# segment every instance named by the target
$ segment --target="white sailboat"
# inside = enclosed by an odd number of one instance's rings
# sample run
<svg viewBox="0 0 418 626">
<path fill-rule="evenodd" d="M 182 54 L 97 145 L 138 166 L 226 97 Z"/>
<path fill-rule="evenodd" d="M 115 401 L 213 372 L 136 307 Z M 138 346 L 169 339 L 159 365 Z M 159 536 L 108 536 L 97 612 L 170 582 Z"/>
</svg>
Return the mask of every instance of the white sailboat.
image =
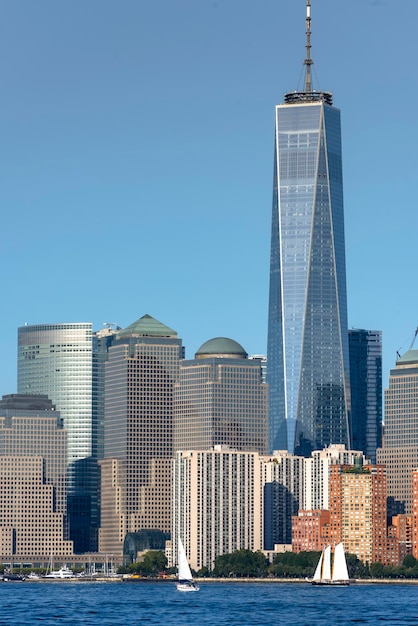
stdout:
<svg viewBox="0 0 418 626">
<path fill-rule="evenodd" d="M 349 578 L 343 544 L 339 543 L 335 548 L 333 564 L 331 573 L 331 546 L 326 546 L 321 555 L 312 580 L 308 581 L 315 585 L 335 585 L 344 586 L 349 585 Z"/>
<path fill-rule="evenodd" d="M 176 585 L 178 591 L 186 592 L 193 591 L 199 591 L 200 587 L 193 581 L 193 577 L 187 559 L 184 547 L 182 542 L 179 537 L 178 544 L 178 581 Z"/>
</svg>

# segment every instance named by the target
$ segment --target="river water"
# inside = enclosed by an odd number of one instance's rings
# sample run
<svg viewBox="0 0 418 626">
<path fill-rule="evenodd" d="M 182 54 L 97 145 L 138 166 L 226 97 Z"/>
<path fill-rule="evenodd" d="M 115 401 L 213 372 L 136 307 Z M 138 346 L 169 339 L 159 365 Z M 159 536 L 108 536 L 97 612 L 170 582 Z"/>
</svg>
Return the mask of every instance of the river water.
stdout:
<svg viewBox="0 0 418 626">
<path fill-rule="evenodd" d="M 169 626 L 178 625 L 186 626 L 287 625 L 309 626 L 319 624 L 326 626 L 368 625 L 373 626 L 418 626 L 418 585 L 404 584 L 357 584 L 342 588 L 313 587 L 306 583 L 202 583 L 198 593 L 179 593 L 172 582 L 105 582 L 54 582 L 0 582 L 0 625 L 15 626 L 34 624 L 42 626 L 73 624 L 111 626 L 144 624 Z"/>
</svg>

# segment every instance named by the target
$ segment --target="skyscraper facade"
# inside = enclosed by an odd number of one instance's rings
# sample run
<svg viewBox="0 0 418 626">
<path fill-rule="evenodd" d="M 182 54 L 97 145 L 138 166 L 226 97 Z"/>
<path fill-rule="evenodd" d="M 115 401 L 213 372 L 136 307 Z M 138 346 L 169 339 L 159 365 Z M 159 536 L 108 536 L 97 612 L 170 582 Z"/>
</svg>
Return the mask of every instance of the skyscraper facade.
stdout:
<svg viewBox="0 0 418 626">
<path fill-rule="evenodd" d="M 360 456 L 354 466 L 343 466 L 335 465 L 331 466 L 330 483 L 330 525 L 327 537 L 329 543 L 335 543 L 343 542 L 346 551 L 357 556 L 364 563 L 380 562 L 386 565 L 387 561 L 387 542 L 386 471 L 383 466 L 373 465 L 363 465 Z"/>
<path fill-rule="evenodd" d="M 357 329 L 349 329 L 349 338 L 351 398 L 351 442 L 354 449 L 361 450 L 372 463 L 376 463 L 376 450 L 382 446 L 382 335 L 381 331 Z"/>
<path fill-rule="evenodd" d="M 260 453 L 267 453 L 268 389 L 263 380 L 261 359 L 248 359 L 244 348 L 234 340 L 222 336 L 205 342 L 197 351 L 194 360 L 183 360 L 180 365 L 179 379 L 174 388 L 173 450 L 208 450 L 217 445 L 226 445 L 237 450 L 256 451 Z"/>
<path fill-rule="evenodd" d="M 401 513 L 412 514 L 412 471 L 418 467 L 418 350 L 411 349 L 397 359 L 395 368 L 390 370 L 389 387 L 384 391 L 385 407 L 385 424 L 382 448 L 377 450 L 377 462 L 386 466 L 387 474 L 388 504 L 388 512 L 389 516 Z"/>
<path fill-rule="evenodd" d="M 95 462 L 92 456 L 93 425 L 92 420 L 92 323 L 58 324 L 26 325 L 18 329 L 18 394 L 45 394 L 53 403 L 60 412 L 67 435 L 67 512 L 70 537 L 74 542 L 74 552 L 86 552 L 92 550 L 92 534 L 97 534 L 97 488 Z"/>
<path fill-rule="evenodd" d="M 99 536 L 99 551 L 121 555 L 126 535 L 146 529 L 156 529 L 169 534 L 171 527 L 171 467 L 173 450 L 172 437 L 173 409 L 173 387 L 178 379 L 180 359 L 183 355 L 182 344 L 175 331 L 150 316 L 146 315 L 119 332 L 109 349 L 109 355 L 105 367 L 105 400 L 104 459 L 99 462 L 101 469 L 101 526 Z"/>
<path fill-rule="evenodd" d="M 328 92 L 313 91 L 311 83 L 310 33 L 310 4 L 307 0 L 307 17 L 306 71 L 304 91 L 286 94 L 284 103 L 276 107 L 273 197 L 267 363 L 267 381 L 270 386 L 269 449 L 286 449 L 305 456 L 332 443 L 343 443 L 349 446 L 349 416 L 350 400 L 344 228 L 340 111 L 332 105 L 332 95 Z"/>
<path fill-rule="evenodd" d="M 216 446 L 211 450 L 177 451 L 174 458 L 173 485 L 172 563 L 176 564 L 178 537 L 182 538 L 191 567 L 196 570 L 206 567 L 212 571 L 216 557 L 246 548 L 255 551 L 263 549 L 262 459 L 257 452 L 243 452 L 232 450 L 226 446 Z"/>
<path fill-rule="evenodd" d="M 16 562 L 21 562 L 31 557 L 49 560 L 52 553 L 56 557 L 67 557 L 73 554 L 73 543 L 64 539 L 64 523 L 66 511 L 66 435 L 59 413 L 45 395 L 24 395 L 14 394 L 3 397 L 0 401 L 0 556 Z"/>
</svg>

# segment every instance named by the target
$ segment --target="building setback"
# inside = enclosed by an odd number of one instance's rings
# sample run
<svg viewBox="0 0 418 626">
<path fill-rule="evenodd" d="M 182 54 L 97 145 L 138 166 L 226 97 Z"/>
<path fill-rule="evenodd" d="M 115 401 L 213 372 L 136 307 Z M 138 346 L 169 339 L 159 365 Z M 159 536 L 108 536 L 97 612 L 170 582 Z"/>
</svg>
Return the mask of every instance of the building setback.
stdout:
<svg viewBox="0 0 418 626">
<path fill-rule="evenodd" d="M 66 557 L 73 555 L 73 543 L 64 539 L 64 524 L 66 512 L 66 433 L 63 429 L 60 416 L 46 396 L 13 394 L 3 397 L 0 403 L 0 555 L 4 562 L 10 561 L 21 562 L 32 557 L 48 560 L 51 555 Z"/>
<path fill-rule="evenodd" d="M 270 387 L 269 430 L 270 450 L 286 449 L 295 454 L 308 457 L 312 451 L 329 445 L 342 443 L 349 447 L 349 365 L 345 255 L 340 111 L 332 106 L 332 93 L 314 91 L 311 84 L 310 29 L 311 25 L 310 6 L 308 1 L 306 25 L 307 36 L 305 65 L 306 69 L 304 91 L 285 94 L 285 102 L 276 106 L 275 140 L 269 302 L 267 366 L 267 381 Z"/>
<path fill-rule="evenodd" d="M 109 348 L 108 360 L 105 366 L 105 398 L 104 459 L 99 462 L 101 467 L 101 526 L 99 536 L 99 550 L 121 556 L 125 537 L 129 533 L 137 533 L 145 529 L 155 529 L 169 534 L 171 527 L 171 472 L 172 454 L 173 386 L 178 379 L 179 363 L 183 355 L 181 342 L 176 332 L 150 316 L 146 315 L 118 333 L 117 338 Z"/>
</svg>

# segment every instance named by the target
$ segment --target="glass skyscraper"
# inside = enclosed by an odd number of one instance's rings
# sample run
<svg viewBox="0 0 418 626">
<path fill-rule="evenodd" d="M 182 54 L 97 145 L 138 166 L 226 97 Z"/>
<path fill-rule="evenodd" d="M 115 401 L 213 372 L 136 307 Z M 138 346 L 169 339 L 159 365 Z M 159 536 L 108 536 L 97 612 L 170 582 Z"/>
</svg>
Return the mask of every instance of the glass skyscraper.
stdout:
<svg viewBox="0 0 418 626">
<path fill-rule="evenodd" d="M 351 396 L 351 431 L 352 445 L 354 449 L 363 451 L 365 455 L 372 463 L 376 463 L 376 450 L 382 446 L 382 335 L 381 331 L 358 329 L 349 329 L 349 338 Z"/>
<path fill-rule="evenodd" d="M 67 513 L 70 538 L 74 541 L 74 551 L 79 553 L 90 551 L 95 540 L 92 534 L 97 534 L 98 514 L 96 461 L 93 457 L 92 387 L 92 334 L 92 323 L 52 324 L 28 325 L 18 328 L 18 394 L 45 394 L 54 404 L 60 412 L 67 435 Z"/>
<path fill-rule="evenodd" d="M 313 451 L 337 442 L 349 445 L 349 411 L 350 399 L 345 257 L 340 111 L 332 105 L 332 95 L 328 92 L 313 91 L 311 87 L 310 30 L 310 1 L 307 5 L 307 48 L 305 90 L 286 94 L 284 103 L 276 106 L 269 312 L 267 368 L 267 381 L 270 386 L 269 431 L 270 450 L 283 449 L 307 456 Z"/>
</svg>

